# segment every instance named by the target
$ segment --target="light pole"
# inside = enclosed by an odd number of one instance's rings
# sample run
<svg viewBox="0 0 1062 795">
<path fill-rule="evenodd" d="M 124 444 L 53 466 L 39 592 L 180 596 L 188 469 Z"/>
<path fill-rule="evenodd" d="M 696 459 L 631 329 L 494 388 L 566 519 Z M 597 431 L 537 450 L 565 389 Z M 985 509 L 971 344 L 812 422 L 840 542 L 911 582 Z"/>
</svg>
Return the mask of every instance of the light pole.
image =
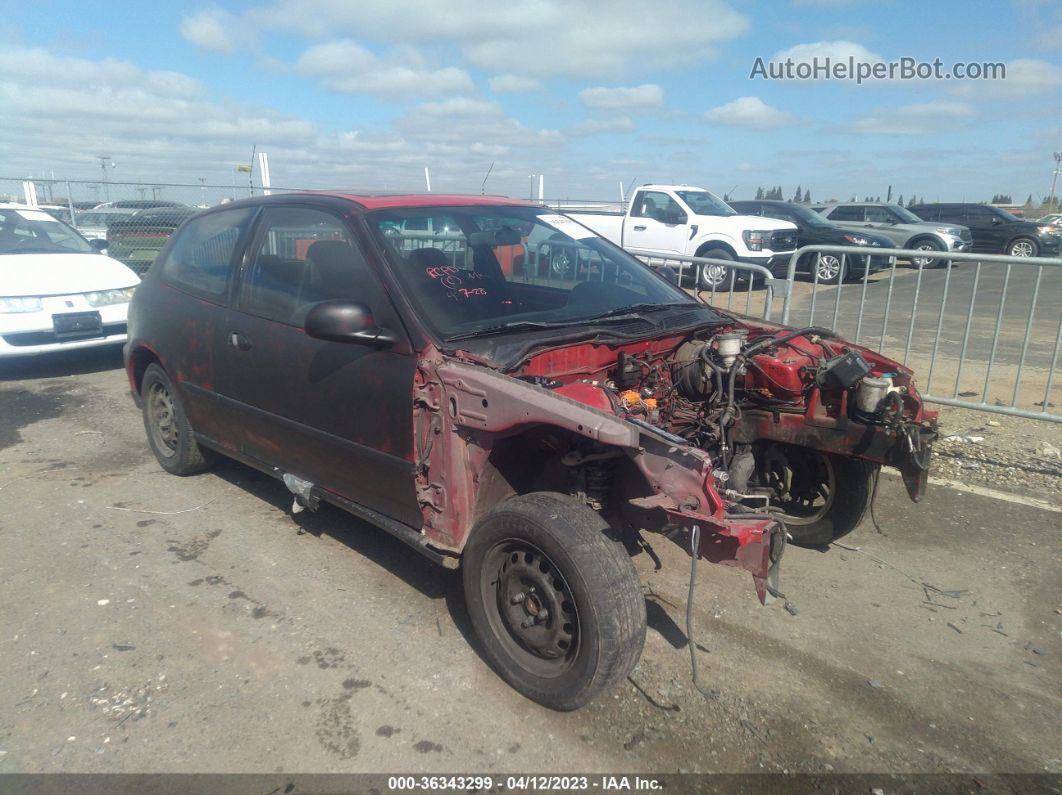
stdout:
<svg viewBox="0 0 1062 795">
<path fill-rule="evenodd" d="M 1062 152 L 1054 152 L 1053 155 L 1056 165 L 1053 174 L 1051 189 L 1048 199 L 1049 204 L 1048 211 L 1050 212 L 1057 203 L 1055 190 L 1058 176 L 1062 167 Z"/>
</svg>

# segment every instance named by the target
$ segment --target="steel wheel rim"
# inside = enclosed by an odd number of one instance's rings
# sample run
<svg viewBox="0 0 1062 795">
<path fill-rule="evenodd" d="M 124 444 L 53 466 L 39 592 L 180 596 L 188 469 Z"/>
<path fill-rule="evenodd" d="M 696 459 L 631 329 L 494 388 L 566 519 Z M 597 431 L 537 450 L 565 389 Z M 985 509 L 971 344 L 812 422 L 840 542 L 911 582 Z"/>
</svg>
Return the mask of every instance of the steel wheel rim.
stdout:
<svg viewBox="0 0 1062 795">
<path fill-rule="evenodd" d="M 701 276 L 702 284 L 707 287 L 718 287 L 722 285 L 728 277 L 730 271 L 730 267 L 719 265 L 705 265 L 701 271 Z"/>
<path fill-rule="evenodd" d="M 814 456 L 814 463 L 820 469 L 819 474 L 825 476 L 824 482 L 818 482 L 814 498 L 810 498 L 810 483 L 800 489 L 801 493 L 799 497 L 792 499 L 789 495 L 793 488 L 807 473 L 804 466 L 798 471 L 786 454 L 776 450 L 767 453 L 765 464 L 765 474 L 766 484 L 776 496 L 771 501 L 783 511 L 783 517 L 787 524 L 797 526 L 813 524 L 823 518 L 829 511 L 832 506 L 836 489 L 836 478 L 831 461 L 827 456 L 808 450 L 807 457 Z M 782 471 L 773 468 L 772 465 L 784 467 Z"/>
<path fill-rule="evenodd" d="M 147 401 L 150 430 L 157 449 L 167 458 L 175 455 L 178 447 L 179 441 L 174 402 L 172 397 L 164 385 L 156 381 L 151 386 L 148 393 Z"/>
<path fill-rule="evenodd" d="M 1029 257 L 1033 256 L 1032 244 L 1027 241 L 1020 241 L 1012 245 L 1010 254 L 1013 256 L 1020 257 Z"/>
<path fill-rule="evenodd" d="M 571 669 L 579 652 L 579 619 L 575 599 L 555 563 L 537 547 L 527 541 L 509 538 L 498 542 L 487 553 L 484 559 L 480 581 L 481 595 L 491 629 L 510 657 L 528 673 L 543 678 L 556 678 Z"/>
<path fill-rule="evenodd" d="M 820 281 L 826 281 L 834 279 L 839 275 L 841 267 L 839 258 L 833 255 L 827 255 L 820 258 L 817 269 L 818 273 L 818 277 Z"/>
<path fill-rule="evenodd" d="M 562 248 L 555 254 L 551 254 L 550 259 L 550 267 L 556 277 L 561 278 L 571 278 L 573 274 L 573 262 L 571 253 Z"/>
</svg>

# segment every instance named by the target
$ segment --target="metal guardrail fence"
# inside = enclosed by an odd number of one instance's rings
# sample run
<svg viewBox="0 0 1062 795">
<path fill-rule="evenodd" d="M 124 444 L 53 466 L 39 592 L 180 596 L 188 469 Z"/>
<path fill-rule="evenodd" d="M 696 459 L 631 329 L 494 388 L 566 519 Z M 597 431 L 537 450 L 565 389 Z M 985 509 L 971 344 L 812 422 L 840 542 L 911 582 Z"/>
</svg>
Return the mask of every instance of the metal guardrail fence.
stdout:
<svg viewBox="0 0 1062 795">
<path fill-rule="evenodd" d="M 868 269 L 857 282 L 829 287 L 834 291 L 831 327 L 843 334 L 842 306 L 851 327 L 854 314 L 854 331 L 845 335 L 854 342 L 867 344 L 925 372 L 924 398 L 933 403 L 1062 423 L 1062 412 L 1050 411 L 1062 402 L 1062 395 L 1053 395 L 1062 332 L 1062 258 L 1027 257 L 951 252 L 937 257 L 938 268 L 919 266 L 915 258 L 926 254 L 906 249 L 874 248 L 874 254 L 913 260 L 913 285 L 910 273 L 897 278 L 897 261 L 887 269 L 888 278 L 871 281 Z M 817 245 L 801 247 L 791 255 L 786 279 L 793 284 L 799 260 L 807 255 L 828 252 L 842 255 L 842 267 L 850 256 L 866 256 L 866 247 Z M 793 322 L 794 311 L 807 310 L 807 326 L 814 321 L 820 288 L 817 268 L 812 268 L 811 293 L 799 309 L 792 294 L 785 301 L 781 323 Z M 868 342 L 863 340 L 863 325 L 876 324 L 880 312 L 880 328 Z M 868 287 L 888 282 L 884 295 L 868 295 Z M 895 323 L 899 315 L 900 337 L 890 333 L 890 319 Z M 934 375 L 939 385 L 946 376 L 951 388 L 934 389 Z M 1008 290 L 1021 292 L 1019 299 L 1011 295 L 1008 305 Z M 970 262 L 972 270 L 956 267 Z M 852 301 L 852 290 L 858 291 L 858 298 Z M 980 395 L 981 401 L 964 399 Z M 975 374 L 983 369 L 984 379 Z"/>
<path fill-rule="evenodd" d="M 967 253 L 942 253 L 934 258 L 939 268 L 918 264 L 927 252 L 907 249 L 873 248 L 874 258 L 892 258 L 888 265 L 876 273 L 859 266 L 855 280 L 828 285 L 820 283 L 816 260 L 805 281 L 798 281 L 797 262 L 824 253 L 838 254 L 847 273 L 853 256 L 865 263 L 867 247 L 817 245 L 802 247 L 791 254 L 785 278 L 776 278 L 762 266 L 631 248 L 629 252 L 650 264 L 674 269 L 683 284 L 697 278 L 701 266 L 729 267 L 728 299 L 722 304 L 714 289 L 694 288 L 700 300 L 734 311 L 735 297 L 743 293 L 744 313 L 771 319 L 781 298 L 781 323 L 791 325 L 828 325 L 853 342 L 866 345 L 915 369 L 925 400 L 939 404 L 1062 423 L 1062 383 L 1056 378 L 1062 338 L 1062 258 L 1029 258 Z M 764 276 L 762 290 L 750 279 L 735 292 L 738 271 Z"/>
</svg>

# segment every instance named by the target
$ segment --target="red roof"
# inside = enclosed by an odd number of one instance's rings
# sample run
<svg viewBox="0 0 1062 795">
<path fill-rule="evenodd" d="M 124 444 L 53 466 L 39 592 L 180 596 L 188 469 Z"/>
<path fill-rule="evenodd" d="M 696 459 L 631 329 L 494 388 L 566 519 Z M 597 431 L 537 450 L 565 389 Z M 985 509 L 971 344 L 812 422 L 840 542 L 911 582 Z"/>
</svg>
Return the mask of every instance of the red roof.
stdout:
<svg viewBox="0 0 1062 795">
<path fill-rule="evenodd" d="M 391 195 L 377 195 L 373 196 L 349 194 L 334 192 L 324 192 L 323 194 L 351 200 L 358 203 L 368 210 L 388 208 L 498 205 L 537 206 L 527 201 L 503 197 L 475 195 L 423 194 Z"/>
</svg>

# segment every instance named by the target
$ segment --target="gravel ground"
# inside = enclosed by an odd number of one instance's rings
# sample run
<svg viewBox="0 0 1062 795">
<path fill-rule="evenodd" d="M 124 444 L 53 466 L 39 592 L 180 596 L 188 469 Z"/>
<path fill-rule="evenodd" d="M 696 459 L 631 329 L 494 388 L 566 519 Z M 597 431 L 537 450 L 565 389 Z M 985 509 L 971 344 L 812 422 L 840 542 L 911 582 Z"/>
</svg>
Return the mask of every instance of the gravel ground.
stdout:
<svg viewBox="0 0 1062 795">
<path fill-rule="evenodd" d="M 936 476 L 1032 496 L 1062 505 L 1062 424 L 946 407 L 942 407 L 940 420 L 941 438 L 935 448 L 932 473 Z"/>
<path fill-rule="evenodd" d="M 690 560 L 677 546 L 657 540 L 661 570 L 644 554 L 634 560 L 644 583 L 649 629 L 641 662 L 628 682 L 578 712 L 563 715 L 542 709 L 513 692 L 483 663 L 471 634 L 457 574 L 436 568 L 394 539 L 331 508 L 291 517 L 289 495 L 279 483 L 233 462 L 193 478 L 168 477 L 150 455 L 116 355 L 96 354 L 0 371 L 0 772 L 641 772 L 940 773 L 1061 773 L 1062 566 L 1058 512 L 933 485 L 922 503 L 910 504 L 897 478 L 883 478 L 876 507 L 881 533 L 868 523 L 827 551 L 789 548 L 781 581 L 792 608 L 758 606 L 747 574 L 702 563 L 694 605 L 695 641 L 705 686 L 717 692 L 706 698 L 692 685 L 685 617 Z M 1035 442 L 1005 423 L 972 449 L 1018 453 Z M 948 412 L 945 429 L 973 430 Z"/>
</svg>

